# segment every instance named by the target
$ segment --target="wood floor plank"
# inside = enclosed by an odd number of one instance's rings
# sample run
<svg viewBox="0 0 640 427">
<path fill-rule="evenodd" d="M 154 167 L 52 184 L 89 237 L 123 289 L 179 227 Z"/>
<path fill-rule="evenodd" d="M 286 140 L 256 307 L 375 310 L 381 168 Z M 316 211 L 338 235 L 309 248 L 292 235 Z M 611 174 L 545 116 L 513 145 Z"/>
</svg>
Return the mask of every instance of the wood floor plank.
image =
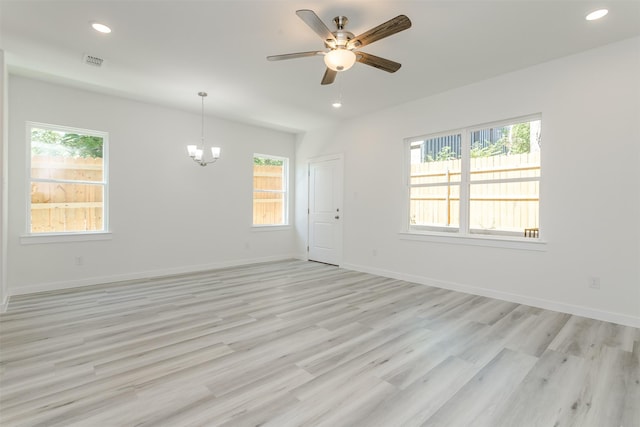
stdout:
<svg viewBox="0 0 640 427">
<path fill-rule="evenodd" d="M 478 372 L 478 368 L 471 364 L 455 357 L 450 356 L 440 363 L 427 370 L 424 375 L 412 381 L 400 391 L 385 401 L 362 419 L 359 424 L 365 426 L 387 426 L 400 425 L 408 427 L 413 426 L 421 426 L 443 406 Z"/>
<path fill-rule="evenodd" d="M 553 341 L 550 343 L 549 348 L 563 353 L 583 357 L 587 357 L 589 353 L 593 351 L 598 344 L 599 332 L 601 328 L 601 322 L 582 317 L 572 316 Z"/>
<path fill-rule="evenodd" d="M 345 412 L 345 406 L 356 413 L 346 414 L 345 417 L 358 420 L 364 417 L 371 406 L 376 404 L 395 391 L 394 387 L 374 376 L 364 375 L 357 375 L 350 378 L 338 387 L 318 395 L 302 400 L 288 411 L 268 421 L 263 425 L 274 427 L 300 425 L 326 425 L 348 426 L 350 422 L 346 419 L 335 420 L 335 413 Z"/>
<path fill-rule="evenodd" d="M 232 420 L 236 417 L 268 404 L 286 394 L 293 388 L 309 380 L 312 376 L 301 369 L 289 365 L 278 370 L 271 371 L 269 375 L 259 378 L 232 392 L 219 397 L 211 394 L 191 403 L 186 406 L 174 409 L 166 409 L 160 408 L 150 418 L 135 423 L 140 426 L 209 425 L 215 423 L 220 424 Z"/>
<path fill-rule="evenodd" d="M 496 411 L 498 407 L 497 402 L 502 402 L 510 397 L 513 392 L 537 361 L 535 357 L 505 349 L 504 349 L 471 379 L 422 425 L 426 427 L 455 426 L 480 426 L 494 427 L 498 418 Z"/>
<path fill-rule="evenodd" d="M 560 425 L 574 426 L 593 425 L 609 425 L 616 426 L 621 425 L 624 407 L 617 402 L 625 402 L 626 385 L 625 380 L 625 368 L 631 354 L 603 344 L 587 361 L 587 372 L 580 385 L 580 393 L 575 401 L 571 406 L 571 411 L 565 411 L 560 418 Z"/>
<path fill-rule="evenodd" d="M 515 391 L 499 408 L 499 415 L 496 420 L 495 427 L 510 427 L 519 423 L 524 419 L 531 426 L 560 426 L 559 420 L 565 414 L 570 413 L 581 392 L 583 378 L 588 374 L 588 365 L 584 359 L 552 350 L 547 350 L 541 357 Z"/>
<path fill-rule="evenodd" d="M 68 426 L 85 427 L 221 425 L 228 426 L 452 426 L 530 427 L 565 426 L 596 427 L 640 426 L 640 333 L 638 329 L 367 274 L 311 262 L 289 260 L 12 297 L 6 313 L 0 314 L 0 426 Z"/>
<path fill-rule="evenodd" d="M 559 332 L 564 327 L 571 316 L 567 314 L 544 310 L 536 315 L 534 322 L 526 333 L 516 335 L 511 337 L 506 345 L 510 349 L 524 352 L 533 356 L 540 357 L 549 346 L 550 343 L 555 339 Z"/>
<path fill-rule="evenodd" d="M 640 425 L 640 393 L 640 334 L 636 333 L 636 337 L 632 352 L 624 369 L 625 377 L 625 395 L 623 407 L 623 412 L 621 426 L 629 426 Z"/>
<path fill-rule="evenodd" d="M 412 352 L 429 339 L 431 332 L 426 330 L 416 330 L 401 335 L 388 340 L 348 361 L 334 366 L 329 370 L 321 374 L 317 372 L 314 379 L 296 389 L 292 393 L 301 400 L 309 399 L 316 395 L 330 394 L 335 390 L 345 385 L 354 379 L 364 376 L 373 376 L 380 377 L 389 371 L 397 364 L 402 364 L 404 352 Z"/>
</svg>

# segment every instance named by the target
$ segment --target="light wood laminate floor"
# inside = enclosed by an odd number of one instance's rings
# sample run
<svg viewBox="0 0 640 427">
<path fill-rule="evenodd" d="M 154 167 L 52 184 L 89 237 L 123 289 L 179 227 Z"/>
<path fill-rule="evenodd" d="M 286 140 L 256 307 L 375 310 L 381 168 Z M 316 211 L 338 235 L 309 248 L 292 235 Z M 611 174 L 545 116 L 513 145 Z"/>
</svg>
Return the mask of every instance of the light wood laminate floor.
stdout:
<svg viewBox="0 0 640 427">
<path fill-rule="evenodd" d="M 354 426 L 627 427 L 640 427 L 640 330 L 498 300 L 384 278 L 311 262 L 287 261 L 216 270 L 204 273 L 134 281 L 12 298 L 7 313 L 0 315 L 0 425 L 5 426 Z"/>
</svg>

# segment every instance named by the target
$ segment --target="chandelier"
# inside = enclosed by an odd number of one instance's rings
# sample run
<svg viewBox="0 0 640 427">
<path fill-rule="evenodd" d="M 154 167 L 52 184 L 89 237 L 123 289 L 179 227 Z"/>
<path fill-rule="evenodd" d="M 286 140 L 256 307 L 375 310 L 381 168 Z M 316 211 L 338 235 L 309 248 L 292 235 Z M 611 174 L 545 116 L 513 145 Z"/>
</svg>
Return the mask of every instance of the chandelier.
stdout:
<svg viewBox="0 0 640 427">
<path fill-rule="evenodd" d="M 204 130 L 204 99 L 208 94 L 205 92 L 199 92 L 198 94 L 202 99 L 202 111 L 201 134 L 201 145 L 188 145 L 187 147 L 188 155 L 197 163 L 201 166 L 205 166 L 218 160 L 220 156 L 221 147 L 211 147 L 211 160 L 206 160 L 205 155 Z"/>
</svg>

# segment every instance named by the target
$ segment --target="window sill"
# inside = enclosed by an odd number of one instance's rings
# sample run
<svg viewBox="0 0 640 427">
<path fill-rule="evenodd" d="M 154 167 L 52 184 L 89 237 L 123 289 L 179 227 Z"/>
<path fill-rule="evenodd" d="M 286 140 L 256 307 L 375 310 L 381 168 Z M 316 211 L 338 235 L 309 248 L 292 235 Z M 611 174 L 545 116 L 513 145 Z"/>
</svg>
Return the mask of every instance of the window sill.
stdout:
<svg viewBox="0 0 640 427">
<path fill-rule="evenodd" d="M 292 228 L 291 225 L 253 225 L 252 227 L 252 231 L 257 232 L 270 231 L 274 231 L 289 230 Z"/>
<path fill-rule="evenodd" d="M 399 233 L 399 238 L 403 240 L 408 240 L 460 245 L 489 247 L 536 251 L 547 251 L 547 242 L 538 239 L 518 237 L 511 237 L 488 235 L 461 235 L 450 233 L 405 231 Z"/>
<path fill-rule="evenodd" d="M 112 240 L 112 232 L 88 232 L 86 233 L 71 233 L 29 234 L 20 236 L 20 243 L 24 245 L 35 244 L 60 243 L 82 242 L 87 241 L 93 241 Z"/>
</svg>

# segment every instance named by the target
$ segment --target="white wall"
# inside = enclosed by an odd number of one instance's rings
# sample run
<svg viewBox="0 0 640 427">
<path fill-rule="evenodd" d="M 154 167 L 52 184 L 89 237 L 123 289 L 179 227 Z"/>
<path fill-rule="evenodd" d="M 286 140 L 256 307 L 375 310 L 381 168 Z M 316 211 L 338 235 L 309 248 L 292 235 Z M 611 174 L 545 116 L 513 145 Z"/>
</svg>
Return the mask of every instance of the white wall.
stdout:
<svg viewBox="0 0 640 427">
<path fill-rule="evenodd" d="M 0 183 L 0 284 L 0 313 L 6 309 L 9 294 L 8 290 L 7 269 L 7 239 L 8 225 L 7 204 L 8 194 L 7 187 L 8 183 L 7 176 L 8 128 L 7 124 L 8 116 L 7 108 L 8 104 L 7 83 L 7 71 L 4 59 L 4 51 L 0 49 Z"/>
<path fill-rule="evenodd" d="M 640 81 L 640 37 L 519 71 L 403 105 L 346 123 L 341 128 L 309 133 L 297 143 L 298 167 L 311 157 L 339 152 L 345 153 L 344 267 L 480 294 L 632 325 L 640 326 Z M 406 240 L 401 239 L 402 207 L 406 203 L 403 170 L 403 138 L 542 112 L 542 146 L 541 227 L 547 250 L 542 252 Z M 601 290 L 590 289 L 587 285 L 590 276 L 601 277 Z M 298 221 L 303 221 L 307 200 L 298 200 Z M 306 188 L 306 176 L 298 175 L 298 188 Z M 306 235 L 300 235 L 298 250 L 306 245 Z M 348 109 L 348 91 L 343 95 Z"/>
<path fill-rule="evenodd" d="M 222 147 L 222 156 L 218 163 L 202 168 L 186 156 L 186 143 L 200 141 L 201 119 L 199 115 L 10 75 L 9 80 L 9 186 L 8 281 L 10 294 L 16 294 L 130 278 L 181 272 L 290 257 L 294 254 L 294 227 L 272 231 L 252 230 L 252 157 L 255 152 L 295 158 L 295 135 L 209 117 L 205 120 L 205 141 Z M 69 243 L 21 244 L 20 237 L 26 230 L 27 183 L 24 169 L 26 153 L 25 121 L 33 121 L 109 132 L 110 212 L 111 240 Z M 83 256 L 83 265 L 75 266 L 75 256 Z M 194 106 L 200 102 L 195 88 Z"/>
</svg>

